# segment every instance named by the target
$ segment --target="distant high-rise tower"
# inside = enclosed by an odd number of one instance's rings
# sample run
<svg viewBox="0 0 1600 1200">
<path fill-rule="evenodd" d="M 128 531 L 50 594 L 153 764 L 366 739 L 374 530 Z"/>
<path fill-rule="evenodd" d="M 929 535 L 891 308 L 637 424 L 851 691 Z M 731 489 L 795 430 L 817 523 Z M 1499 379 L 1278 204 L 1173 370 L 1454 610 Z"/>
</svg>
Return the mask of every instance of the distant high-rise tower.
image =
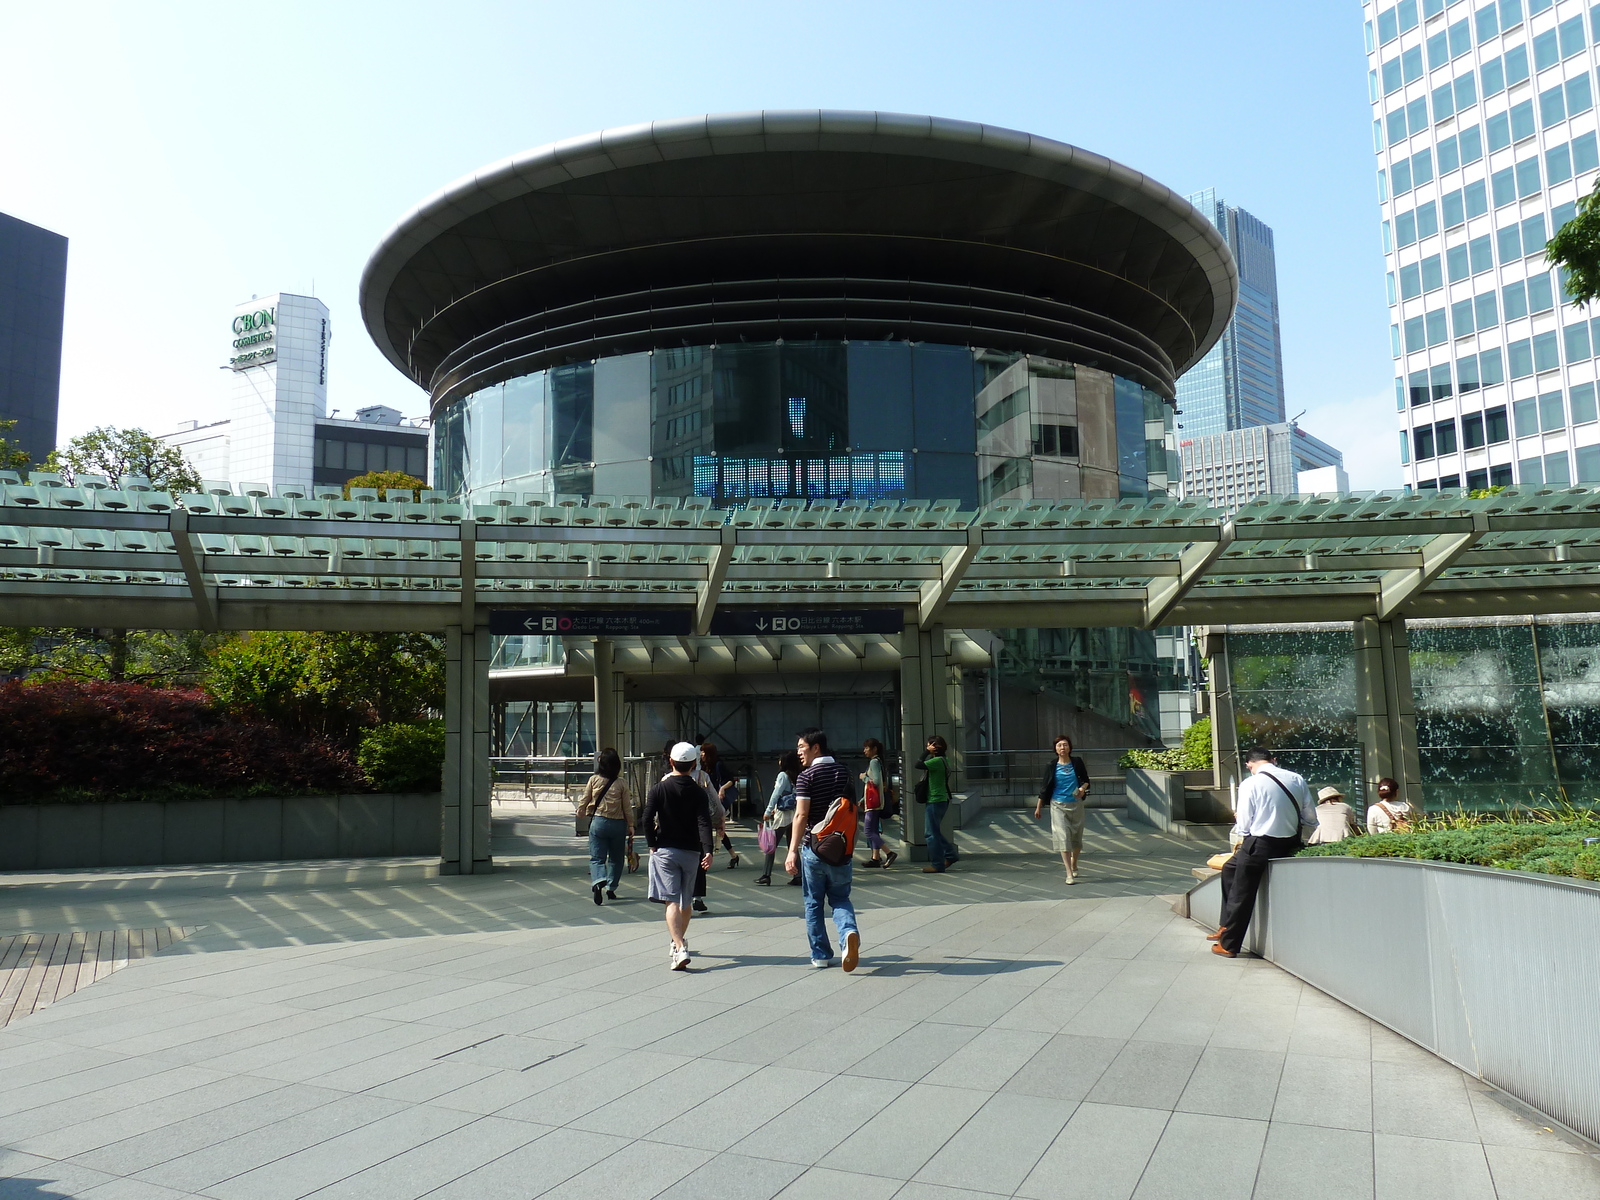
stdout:
<svg viewBox="0 0 1600 1200">
<path fill-rule="evenodd" d="M 0 213 L 0 420 L 16 420 L 16 427 L 1 436 L 28 452 L 37 465 L 56 445 L 68 239 L 12 217 Z"/>
<path fill-rule="evenodd" d="M 1237 307 L 1221 341 L 1177 382 L 1178 422 L 1184 438 L 1194 438 L 1247 427 L 1283 423 L 1286 418 L 1273 230 L 1249 213 L 1218 198 L 1213 188 L 1188 196 L 1188 200 L 1220 231 L 1238 263 L 1240 286 Z"/>
</svg>

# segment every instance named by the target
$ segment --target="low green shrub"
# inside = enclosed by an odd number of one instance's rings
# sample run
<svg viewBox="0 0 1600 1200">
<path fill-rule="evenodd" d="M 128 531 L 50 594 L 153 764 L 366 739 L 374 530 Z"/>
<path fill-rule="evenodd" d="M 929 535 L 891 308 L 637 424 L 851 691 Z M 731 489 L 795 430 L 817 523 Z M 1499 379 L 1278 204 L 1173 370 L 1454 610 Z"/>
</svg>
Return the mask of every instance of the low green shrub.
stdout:
<svg viewBox="0 0 1600 1200">
<path fill-rule="evenodd" d="M 1119 759 L 1118 766 L 1125 769 L 1130 767 L 1149 770 L 1176 771 L 1209 769 L 1212 765 L 1211 719 L 1207 717 L 1194 722 L 1185 732 L 1181 746 L 1169 749 L 1135 748 L 1127 750 Z"/>
<path fill-rule="evenodd" d="M 393 793 L 435 792 L 440 790 L 445 747 L 444 723 L 435 721 L 419 724 L 393 723 L 377 726 L 363 736 L 357 754 L 357 763 L 376 791 Z"/>
<path fill-rule="evenodd" d="M 1519 814 L 1519 819 L 1496 821 L 1450 827 L 1426 827 L 1413 831 L 1353 837 L 1337 843 L 1305 847 L 1300 856 L 1392 857 L 1468 864 L 1593 880 L 1600 879 L 1600 845 L 1584 846 L 1584 839 L 1600 837 L 1600 815 L 1583 814 L 1561 819 L 1528 819 L 1531 814 Z"/>
</svg>

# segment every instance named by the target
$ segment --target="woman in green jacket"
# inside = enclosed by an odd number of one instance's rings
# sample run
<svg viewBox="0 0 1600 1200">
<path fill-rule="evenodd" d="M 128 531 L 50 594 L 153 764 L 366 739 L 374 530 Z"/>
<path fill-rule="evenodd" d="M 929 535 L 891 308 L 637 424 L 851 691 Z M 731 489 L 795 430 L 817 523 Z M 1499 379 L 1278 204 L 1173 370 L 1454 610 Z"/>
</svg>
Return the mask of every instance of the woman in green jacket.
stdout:
<svg viewBox="0 0 1600 1200">
<path fill-rule="evenodd" d="M 936 735 L 928 739 L 925 751 L 916 766 L 927 775 L 921 786 L 925 789 L 925 831 L 929 862 L 923 869 L 923 873 L 942 873 L 959 859 L 957 848 L 942 831 L 942 824 L 950 799 L 951 774 L 947 743 L 944 738 Z"/>
</svg>

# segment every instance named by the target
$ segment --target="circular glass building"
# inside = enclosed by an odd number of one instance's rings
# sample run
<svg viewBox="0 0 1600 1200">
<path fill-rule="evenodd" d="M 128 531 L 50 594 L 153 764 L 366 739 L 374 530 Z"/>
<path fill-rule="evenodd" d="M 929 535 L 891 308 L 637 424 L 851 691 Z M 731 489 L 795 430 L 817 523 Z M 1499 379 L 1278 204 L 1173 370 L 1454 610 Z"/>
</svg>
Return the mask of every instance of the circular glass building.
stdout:
<svg viewBox="0 0 1600 1200">
<path fill-rule="evenodd" d="M 1179 195 L 1126 167 L 1076 147 L 1016 131 L 917 115 L 805 110 L 704 116 L 604 131 L 524 152 L 446 187 L 398 221 L 371 257 L 360 285 L 364 323 L 384 355 L 431 396 L 435 487 L 483 501 L 530 503 L 538 496 L 707 496 L 716 504 L 956 499 L 968 505 L 1008 500 L 1140 497 L 1169 490 L 1175 379 L 1221 337 L 1238 291 L 1235 265 L 1217 230 Z M 1013 630 L 990 642 L 991 670 L 967 675 L 970 749 L 1044 745 L 1063 727 L 1104 746 L 1160 736 L 1165 675 L 1153 634 L 1127 630 Z M 789 730 L 795 681 L 733 679 L 717 684 L 719 696 L 764 697 L 781 718 L 752 710 L 748 746 L 768 749 L 757 727 Z M 828 699 L 893 698 L 895 676 L 804 680 L 823 715 Z M 893 740 L 892 719 L 832 717 L 826 723 Z M 701 718 L 661 716 L 644 724 L 693 733 Z M 654 704 L 688 693 L 682 680 L 654 682 Z M 504 648 L 503 663 L 550 651 Z"/>
<path fill-rule="evenodd" d="M 605 131 L 522 153 L 447 187 L 398 222 L 369 261 L 360 290 L 365 323 L 382 352 L 431 395 L 436 486 L 450 491 L 708 496 L 732 504 L 752 498 L 951 498 L 978 504 L 1002 499 L 1140 496 L 1168 487 L 1166 451 L 1175 378 L 1222 334 L 1238 286 L 1231 257 L 1213 226 L 1172 191 L 1096 154 L 1029 134 L 917 115 L 811 111 L 706 116 Z"/>
</svg>

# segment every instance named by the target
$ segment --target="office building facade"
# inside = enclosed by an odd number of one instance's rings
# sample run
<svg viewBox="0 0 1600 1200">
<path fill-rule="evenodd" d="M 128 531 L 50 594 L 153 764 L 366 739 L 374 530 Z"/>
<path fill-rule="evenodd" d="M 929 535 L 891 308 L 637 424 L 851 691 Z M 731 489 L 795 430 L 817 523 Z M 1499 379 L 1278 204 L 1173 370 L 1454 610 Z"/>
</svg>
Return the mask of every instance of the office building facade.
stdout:
<svg viewBox="0 0 1600 1200">
<path fill-rule="evenodd" d="M 1596 391 L 1597 330 L 1586 311 L 1565 303 L 1560 279 L 1542 254 L 1548 237 L 1569 218 L 1600 172 L 1595 101 L 1596 38 L 1600 36 L 1600 16 L 1580 0 L 1404 0 L 1396 5 L 1381 1 L 1363 4 L 1388 301 L 1401 460 L 1407 485 L 1422 489 L 1600 482 L 1600 425 Z"/>
<path fill-rule="evenodd" d="M 1188 196 L 1189 202 L 1215 226 L 1233 253 L 1239 276 L 1239 296 L 1233 317 L 1219 342 L 1178 382 L 1177 403 L 1181 433 L 1186 438 L 1207 436 L 1230 430 L 1281 423 L 1286 416 L 1274 239 L 1272 229 L 1248 212 L 1219 198 L 1212 188 Z"/>
<path fill-rule="evenodd" d="M 230 370 L 228 399 L 222 414 L 212 421 L 189 420 L 161 438 L 181 448 L 203 478 L 278 488 L 341 484 L 358 475 L 377 470 L 400 471 L 427 480 L 429 431 L 405 421 L 400 412 L 383 404 L 365 407 L 348 420 L 327 415 L 327 374 L 331 327 L 328 308 L 314 297 L 280 293 L 240 303 L 228 318 L 226 367 Z"/>
<path fill-rule="evenodd" d="M 63 236 L 0 213 L 0 419 L 18 423 L 1 436 L 29 453 L 35 463 L 40 463 L 56 445 L 68 242 Z"/>
<path fill-rule="evenodd" d="M 1307 483 L 1319 490 L 1347 490 L 1338 484 L 1343 475 L 1343 453 L 1289 422 L 1227 431 L 1197 438 L 1180 439 L 1182 469 L 1181 492 L 1186 497 L 1206 497 L 1217 507 L 1232 512 L 1261 495 L 1294 495 L 1301 489 L 1301 476 L 1308 475 Z M 1326 488 L 1315 487 L 1324 480 L 1334 486 Z"/>
</svg>

